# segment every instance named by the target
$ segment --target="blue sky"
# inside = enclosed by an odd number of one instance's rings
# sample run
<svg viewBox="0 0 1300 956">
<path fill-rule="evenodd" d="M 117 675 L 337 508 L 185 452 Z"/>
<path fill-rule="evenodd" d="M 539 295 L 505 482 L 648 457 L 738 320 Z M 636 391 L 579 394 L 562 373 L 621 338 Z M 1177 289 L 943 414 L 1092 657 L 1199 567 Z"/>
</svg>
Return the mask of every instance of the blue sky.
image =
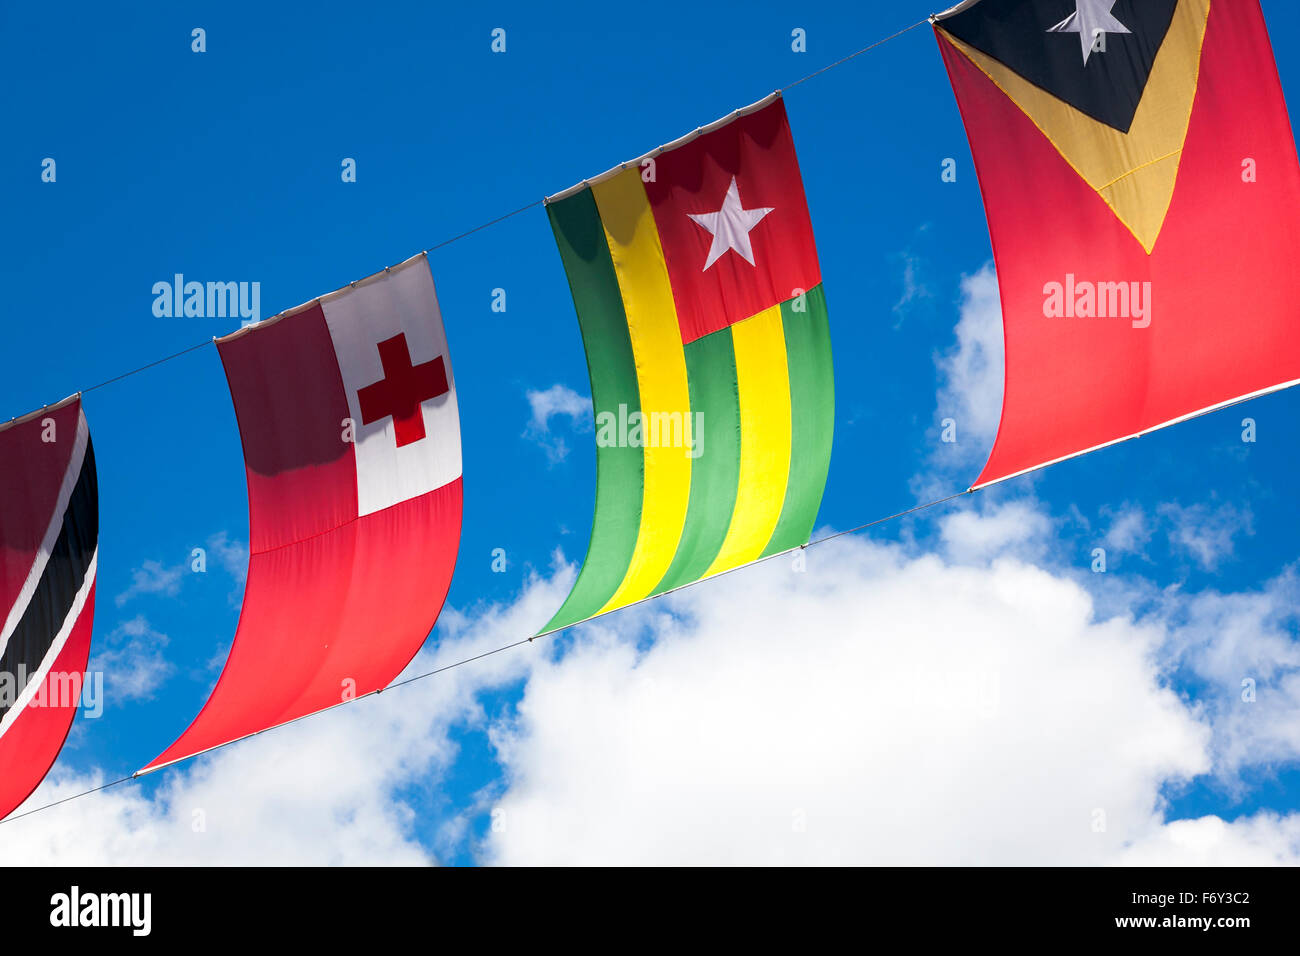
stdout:
<svg viewBox="0 0 1300 956">
<path fill-rule="evenodd" d="M 926 16 L 928 6 L 751 3 L 743 14 L 691 4 L 569 4 L 562 11 L 506 2 L 471 12 L 425 4 L 314 4 L 310 11 L 235 3 L 83 5 L 70 17 L 12 4 L 0 11 L 7 127 L 0 165 L 7 227 L 0 235 L 7 271 L 0 418 L 11 417 L 233 328 L 230 320 L 154 317 L 151 286 L 179 272 L 195 280 L 260 281 L 263 315 L 289 308 L 666 142 Z M 836 444 L 819 526 L 850 528 L 971 482 L 992 436 L 962 431 L 958 447 L 940 445 L 939 419 L 960 409 L 958 321 L 976 322 L 978 279 L 992 254 L 963 128 L 929 29 L 923 27 L 789 91 L 786 99 L 822 263 L 837 370 Z M 219 359 L 210 346 L 85 396 L 100 475 L 102 530 L 95 640 L 110 694 L 103 718 L 80 721 L 55 774 L 69 781 L 118 776 L 145 764 L 177 736 L 206 697 L 237 623 L 247 511 L 240 442 Z M 940 523 L 961 507 L 992 536 L 1009 521 L 1011 556 L 1090 591 L 1097 613 L 1204 629 L 1208 646 L 1231 637 L 1209 606 L 1218 595 L 1262 595 L 1296 560 L 1295 446 L 1300 394 L 1289 391 L 1126 443 L 917 518 L 872 530 L 871 539 L 908 556 L 991 564 L 986 548 L 958 555 L 961 525 Z M 584 552 L 594 493 L 594 447 L 580 420 L 552 417 L 546 436 L 530 430 L 529 394 L 557 386 L 589 394 L 578 325 L 544 211 L 539 207 L 430 254 L 458 379 L 464 440 L 465 518 L 460 558 L 444 618 L 429 647 L 488 618 L 509 620 L 518 638 L 547 619 L 560 591 L 529 591 L 550 579 L 556 547 L 572 562 Z M 441 861 L 485 860 L 495 800 L 513 781 L 494 734 L 518 721 L 528 675 L 520 671 L 469 692 L 473 702 L 449 717 L 430 772 L 394 776 L 384 798 L 409 810 L 397 830 Z M 1260 733 L 1233 736 L 1210 768 L 1154 780 L 1163 821 L 1215 816 L 1227 821 L 1300 810 L 1298 754 L 1280 742 L 1256 753 Z M 1223 674 L 1165 645 L 1159 666 L 1163 690 L 1208 722 L 1236 692 Z M 1267 616 L 1277 692 L 1290 676 L 1295 625 L 1282 599 Z M 1300 25 L 1295 4 L 1264 0 L 1271 36 L 1288 38 Z M 165 800 L 179 778 L 161 774 L 135 785 L 133 800 Z M 1300 62 L 1284 57 L 1278 67 L 1292 104 L 1300 94 Z M 294 727 L 237 748 L 296 748 Z M 436 696 L 433 679 L 399 691 L 412 706 Z M 614 636 L 644 642 L 645 617 L 629 617 Z M 1107 576 L 1091 574 L 1092 549 L 1109 540 Z M 539 652 L 558 669 L 574 636 Z M 189 572 L 192 548 L 208 548 L 208 573 Z M 191 53 L 191 28 L 206 29 L 207 53 Z M 57 160 L 57 183 L 41 183 L 42 158 Z M 357 160 L 357 183 L 339 181 L 344 157 Z M 1256 419 L 1258 441 L 1241 442 L 1243 416 Z M 489 50 L 494 27 L 506 29 L 507 52 Z M 807 31 L 807 53 L 791 52 L 793 28 Z M 941 163 L 956 158 L 957 182 L 941 181 Z M 496 288 L 507 290 L 504 314 L 490 309 Z M 495 548 L 508 555 L 505 574 L 491 570 Z M 1098 712 L 1111 706 L 1104 681 L 1094 696 Z"/>
</svg>

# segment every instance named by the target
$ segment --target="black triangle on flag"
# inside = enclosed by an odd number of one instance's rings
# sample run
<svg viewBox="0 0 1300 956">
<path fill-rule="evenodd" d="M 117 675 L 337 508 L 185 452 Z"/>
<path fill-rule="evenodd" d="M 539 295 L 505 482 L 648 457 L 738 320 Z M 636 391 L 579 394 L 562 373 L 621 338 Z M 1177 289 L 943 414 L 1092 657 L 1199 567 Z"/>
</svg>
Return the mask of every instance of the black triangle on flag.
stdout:
<svg viewBox="0 0 1300 956">
<path fill-rule="evenodd" d="M 1129 131 L 1158 52 L 1169 29 L 1178 0 L 983 0 L 942 19 L 940 25 L 946 32 L 999 61 L 1030 82 L 1091 117 L 1124 133 Z"/>
</svg>

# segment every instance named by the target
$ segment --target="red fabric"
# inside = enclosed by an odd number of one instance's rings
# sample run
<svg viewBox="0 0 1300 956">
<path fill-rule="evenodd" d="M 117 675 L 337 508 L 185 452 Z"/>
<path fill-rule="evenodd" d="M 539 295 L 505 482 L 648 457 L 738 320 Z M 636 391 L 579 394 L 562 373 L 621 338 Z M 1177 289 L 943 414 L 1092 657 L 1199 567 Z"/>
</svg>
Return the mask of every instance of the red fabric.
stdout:
<svg viewBox="0 0 1300 956">
<path fill-rule="evenodd" d="M 783 101 L 778 99 L 766 107 L 655 158 L 655 181 L 644 183 L 664 252 L 684 344 L 719 330 L 791 298 L 818 285 L 821 276 L 804 190 Z M 754 256 L 753 266 L 732 249 L 704 270 L 714 236 L 689 216 L 719 212 L 734 175 L 743 209 L 773 208 L 749 233 Z"/>
<path fill-rule="evenodd" d="M 977 486 L 1128 436 L 1232 399 L 1300 378 L 1300 270 L 1300 227 L 1292 211 L 1300 207 L 1300 167 L 1262 14 L 1256 1 L 1238 0 L 1211 5 L 1197 92 L 1171 207 L 1151 256 L 1021 111 L 983 73 L 942 37 L 937 38 L 968 130 L 989 223 L 1000 286 L 1006 348 L 1005 394 L 999 433 Z M 1153 310 L 1150 328 L 1136 329 L 1125 319 L 1048 319 L 1043 314 L 1045 282 L 1063 282 L 1069 272 L 1086 281 L 1151 281 Z M 1242 160 L 1249 157 L 1258 163 L 1258 183 L 1242 182 Z"/>
<path fill-rule="evenodd" d="M 461 479 L 449 485 L 298 543 L 253 556 L 238 630 L 224 671 L 203 710 L 182 737 L 144 769 L 150 769 L 385 687 L 418 652 L 442 608 L 454 567 L 462 513 Z"/>
<path fill-rule="evenodd" d="M 239 423 L 244 452 L 250 505 L 250 552 L 257 553 L 325 532 L 357 517 L 356 471 L 354 445 L 343 441 L 344 421 L 350 414 L 333 345 L 321 307 L 317 305 L 219 345 Z"/>
<path fill-rule="evenodd" d="M 32 568 L 37 553 L 51 524 L 73 449 L 80 412 L 80 401 L 75 401 L 0 432 L 0 522 L 0 625 L 9 614 Z M 16 716 L 0 740 L 0 820 L 13 811 L 34 791 L 58 757 L 75 715 L 78 701 L 65 701 L 63 706 L 29 706 Z M 64 646 L 51 667 L 51 674 L 84 673 L 89 652 L 93 617 L 94 589 L 92 585 L 87 601 Z M 45 418 L 54 420 L 56 442 L 42 441 Z M 49 678 L 47 674 L 40 699 L 53 703 L 48 692 Z"/>
<path fill-rule="evenodd" d="M 80 410 L 80 401 L 73 401 L 62 407 L 0 432 L 0 458 L 5 464 L 0 470 L 0 507 L 4 508 L 0 523 L 0 625 L 14 603 L 32 567 L 35 556 L 49 527 L 72 451 Z M 42 441 L 44 418 L 54 419 L 57 441 L 50 443 Z"/>
<path fill-rule="evenodd" d="M 246 458 L 250 503 L 251 553 L 248 580 L 238 629 L 224 670 L 206 705 L 182 736 L 144 769 L 151 769 L 383 688 L 413 659 L 435 623 L 449 588 L 459 542 L 462 512 L 461 479 L 358 519 L 354 445 L 344 441 L 342 420 L 349 415 L 338 363 L 322 312 L 316 307 L 219 345 L 235 405 Z"/>
<path fill-rule="evenodd" d="M 43 683 L 38 699 L 45 702 L 43 706 L 28 704 L 0 739 L 0 819 L 4 818 L 26 800 L 49 772 L 64 744 L 76 714 L 79 700 L 58 700 L 50 690 L 51 680 L 73 674 L 85 675 L 92 635 L 95 588 L 92 584 L 82 611 Z"/>
</svg>

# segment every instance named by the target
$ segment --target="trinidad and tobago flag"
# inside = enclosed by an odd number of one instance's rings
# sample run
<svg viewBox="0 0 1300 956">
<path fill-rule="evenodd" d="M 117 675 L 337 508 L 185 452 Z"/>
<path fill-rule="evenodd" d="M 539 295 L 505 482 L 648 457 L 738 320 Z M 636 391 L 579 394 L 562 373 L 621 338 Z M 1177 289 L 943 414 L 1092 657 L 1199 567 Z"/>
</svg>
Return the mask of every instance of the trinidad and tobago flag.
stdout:
<svg viewBox="0 0 1300 956">
<path fill-rule="evenodd" d="M 236 412 L 244 450 L 250 509 L 250 566 L 241 617 L 226 665 L 206 705 L 185 733 L 144 770 L 155 768 L 383 688 L 407 665 L 434 626 L 449 588 L 458 548 L 462 513 L 460 430 L 454 378 L 432 277 L 423 253 L 395 267 L 218 341 Z"/>
<path fill-rule="evenodd" d="M 934 18 L 937 38 L 968 132 L 986 207 L 1002 300 L 1006 353 L 1005 394 L 1000 430 L 977 487 L 1300 381 L 1300 219 L 1300 166 L 1264 21 L 1257 0 L 969 0 Z"/>
<path fill-rule="evenodd" d="M 50 770 L 67 736 L 80 701 L 91 640 L 98 545 L 98 497 L 93 449 L 78 395 L 0 427 L 0 654 L 0 819 L 10 813 L 28 797 Z"/>
</svg>

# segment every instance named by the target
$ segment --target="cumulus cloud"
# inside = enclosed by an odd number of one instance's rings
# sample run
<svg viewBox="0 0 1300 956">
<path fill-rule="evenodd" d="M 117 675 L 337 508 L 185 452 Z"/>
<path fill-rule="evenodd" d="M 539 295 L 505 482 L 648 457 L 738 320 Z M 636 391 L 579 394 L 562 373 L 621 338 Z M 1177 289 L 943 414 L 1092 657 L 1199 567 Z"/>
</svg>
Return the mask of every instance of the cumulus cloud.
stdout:
<svg viewBox="0 0 1300 956">
<path fill-rule="evenodd" d="M 1143 837 L 1121 853 L 1118 862 L 1124 865 L 1143 866 L 1271 866 L 1300 864 L 1300 814 L 1280 815 L 1262 812 L 1254 816 L 1229 823 L 1215 816 L 1175 821 Z"/>
<path fill-rule="evenodd" d="M 1022 557 L 1038 557 L 1045 551 L 1053 526 L 1052 521 L 1027 498 L 1001 502 L 979 499 L 975 506 L 945 515 L 940 519 L 940 537 L 946 552 L 958 562 L 977 563 L 996 555 L 1012 553 Z"/>
<path fill-rule="evenodd" d="M 150 777 L 0 825 L 0 865 L 148 865 L 421 864 L 437 862 L 436 852 L 416 834 L 418 819 L 409 791 L 437 780 L 457 757 L 451 727 L 486 721 L 477 692 L 522 679 L 543 648 L 538 644 L 487 657 L 429 680 L 356 702 L 267 733 Z M 489 651 L 530 632 L 557 606 L 573 580 L 571 569 L 563 568 L 550 579 L 533 578 L 515 603 L 481 609 L 473 618 L 449 608 L 439 627 L 440 643 L 416 656 L 406 674 L 417 674 Z M 76 774 L 58 767 L 18 812 L 31 810 L 106 782 L 104 773 Z"/>
<path fill-rule="evenodd" d="M 1004 344 L 998 284 L 993 265 L 989 263 L 973 274 L 962 278 L 960 315 L 955 331 L 957 341 L 954 347 L 938 357 L 937 362 L 942 381 L 938 394 L 937 409 L 939 419 L 950 418 L 956 423 L 957 443 L 943 447 L 945 454 L 956 453 L 958 460 L 950 463 L 961 468 L 983 459 L 992 445 L 1001 415 L 1004 372 Z"/>
<path fill-rule="evenodd" d="M 401 733 L 401 725 L 368 700 L 353 706 L 358 713 L 343 713 L 313 726 L 308 722 L 295 727 L 291 741 L 264 736 L 172 773 L 151 795 L 135 782 L 3 825 L 0 858 L 7 866 L 16 863 L 83 866 L 197 864 L 418 864 L 432 862 L 431 855 L 409 837 L 412 810 L 390 797 L 393 767 L 384 749 L 365 751 L 383 744 L 379 732 Z M 103 775 L 54 775 L 27 804 L 37 807 L 103 783 Z M 427 767 L 438 757 L 437 741 L 430 739 L 424 749 L 412 748 L 408 737 L 402 754 L 416 766 Z M 370 729 L 360 725 L 363 715 L 376 722 Z"/>
<path fill-rule="evenodd" d="M 1296 658 L 1287 636 L 1295 583 L 1283 577 L 1259 594 L 1188 596 L 1170 590 L 1148 616 L 1106 615 L 1086 588 L 1091 576 L 1046 567 L 1035 545 L 1051 523 L 1014 502 L 940 522 L 941 553 L 847 537 L 806 552 L 804 573 L 783 557 L 571 631 L 569 637 L 496 654 L 433 678 L 255 738 L 176 770 L 153 792 L 127 785 L 4 826 L 0 862 L 422 863 L 470 846 L 485 863 L 981 863 L 1040 864 L 1300 862 L 1295 815 L 1167 822 L 1165 796 L 1205 775 L 1295 757 Z M 566 594 L 575 569 L 560 563 L 551 577 L 534 577 L 515 602 L 445 613 L 437 646 L 419 655 L 410 674 L 490 651 L 535 630 Z M 489 734 L 502 776 L 421 834 L 411 792 L 436 788 L 456 764 L 455 727 L 478 727 Z M 1248 717 L 1179 695 L 1170 677 L 1176 668 L 1227 683 L 1248 665 L 1280 709 Z M 33 807 L 83 788 L 95 779 L 57 772 L 30 802 Z M 518 706 L 488 713 L 482 693 L 522 686 Z"/>
<path fill-rule="evenodd" d="M 1171 663 L 1189 670 L 1201 684 L 1196 703 L 1210 719 L 1214 732 L 1212 751 L 1217 772 L 1231 790 L 1242 790 L 1238 776 L 1244 768 L 1273 768 L 1300 760 L 1300 644 L 1294 637 L 1300 629 L 1300 580 L 1292 568 L 1253 591 L 1224 594 L 1210 589 L 1186 598 L 1168 595 L 1162 614 L 1171 624 L 1166 652 Z"/>
<path fill-rule="evenodd" d="M 806 574 L 778 560 L 673 598 L 672 610 L 641 614 L 651 642 L 620 638 L 613 622 L 585 629 L 564 659 L 536 664 L 515 719 L 497 728 L 496 739 L 510 785 L 485 849 L 499 863 L 1098 863 L 1114 859 L 1126 844 L 1161 827 L 1160 789 L 1207 771 L 1209 728 L 1163 683 L 1154 655 L 1163 636 L 1158 628 L 1122 620 L 1097 620 L 1088 594 L 1075 583 L 1010 557 L 974 568 L 863 541 L 844 540 L 808 553 Z"/>
<path fill-rule="evenodd" d="M 523 436 L 543 447 L 552 465 L 567 458 L 569 449 L 566 440 L 551 429 L 551 420 L 558 416 L 567 417 L 575 430 L 590 430 L 592 426 L 592 403 L 590 398 L 581 395 L 564 385 L 556 384 L 544 390 L 528 390 L 526 396 L 532 413 Z"/>
<path fill-rule="evenodd" d="M 168 636 L 153 629 L 144 615 L 137 616 L 120 624 L 96 645 L 97 649 L 87 668 L 92 672 L 104 673 L 108 701 L 139 700 L 152 698 L 157 690 L 176 670 L 166 657 L 166 648 L 169 642 Z"/>
</svg>

